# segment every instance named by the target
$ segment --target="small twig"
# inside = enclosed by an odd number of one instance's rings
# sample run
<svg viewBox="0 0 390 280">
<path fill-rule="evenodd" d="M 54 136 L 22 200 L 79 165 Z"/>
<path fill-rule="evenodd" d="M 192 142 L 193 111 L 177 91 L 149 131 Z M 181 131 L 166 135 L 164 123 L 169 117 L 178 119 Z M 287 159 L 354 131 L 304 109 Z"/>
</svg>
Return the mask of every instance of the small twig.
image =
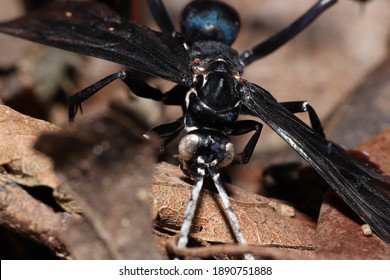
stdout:
<svg viewBox="0 0 390 280">
<path fill-rule="evenodd" d="M 166 247 L 168 254 L 174 255 L 179 257 L 196 258 L 207 258 L 218 255 L 225 255 L 236 256 L 248 253 L 255 255 L 255 259 L 314 259 L 307 255 L 297 254 L 297 252 L 291 251 L 286 251 L 293 248 L 273 248 L 261 246 L 251 245 L 244 246 L 239 244 L 225 244 L 215 245 L 207 247 L 185 248 L 179 248 L 177 245 L 177 237 L 175 237 L 166 242 Z M 301 248 L 298 249 L 302 250 Z"/>
</svg>

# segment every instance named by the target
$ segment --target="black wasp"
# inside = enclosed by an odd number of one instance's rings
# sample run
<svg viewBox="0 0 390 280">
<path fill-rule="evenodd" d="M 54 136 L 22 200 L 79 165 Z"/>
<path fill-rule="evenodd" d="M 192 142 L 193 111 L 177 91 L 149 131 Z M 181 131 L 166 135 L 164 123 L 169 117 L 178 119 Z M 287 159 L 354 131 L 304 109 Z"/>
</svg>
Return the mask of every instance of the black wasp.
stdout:
<svg viewBox="0 0 390 280">
<path fill-rule="evenodd" d="M 162 32 L 157 32 L 117 15 L 101 4 L 79 1 L 57 2 L 43 10 L 16 20 L 0 24 L 0 31 L 6 33 L 59 48 L 116 62 L 132 69 L 177 83 L 170 91 L 163 93 L 130 74 L 126 69 L 110 75 L 70 97 L 69 102 L 69 116 L 72 120 L 83 102 L 112 81 L 120 79 L 138 96 L 160 101 L 168 105 L 178 105 L 183 107 L 183 116 L 175 121 L 152 128 L 146 135 L 157 134 L 166 144 L 177 136 L 183 128 L 187 133 L 178 145 L 182 170 L 195 181 L 191 200 L 187 209 L 178 244 L 181 248 L 186 246 L 191 223 L 205 175 L 212 178 L 220 194 L 238 243 L 246 244 L 220 179 L 218 169 L 234 163 L 248 163 L 259 137 L 263 125 L 253 120 L 237 120 L 239 114 L 249 114 L 257 117 L 270 127 L 295 149 L 332 187 L 339 195 L 381 238 L 390 244 L 390 201 L 385 192 L 390 186 L 388 179 L 373 168 L 348 156 L 344 150 L 326 139 L 320 122 L 313 108 L 306 102 L 277 102 L 268 91 L 241 78 L 245 66 L 273 52 L 296 35 L 337 0 L 320 0 L 292 24 L 244 53 L 240 54 L 230 47 L 239 32 L 240 22 L 237 12 L 226 4 L 216 1 L 192 1 L 182 10 L 181 33 L 177 32 L 161 0 L 148 0 L 151 11 Z M 253 134 L 242 152 L 237 154 L 229 138 L 230 135 L 241 135 L 249 132 Z M 311 123 L 311 128 L 293 114 L 299 112 L 308 112 Z M 245 258 L 252 258 L 251 254 L 246 254 Z"/>
</svg>

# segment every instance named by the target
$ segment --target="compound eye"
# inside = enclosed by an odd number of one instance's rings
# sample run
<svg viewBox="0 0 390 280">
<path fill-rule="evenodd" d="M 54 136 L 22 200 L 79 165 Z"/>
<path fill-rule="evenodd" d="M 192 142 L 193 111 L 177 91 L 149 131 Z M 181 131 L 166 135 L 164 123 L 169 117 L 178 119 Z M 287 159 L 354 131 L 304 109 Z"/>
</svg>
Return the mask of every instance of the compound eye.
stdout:
<svg viewBox="0 0 390 280">
<path fill-rule="evenodd" d="M 184 137 L 183 137 L 179 144 L 178 148 L 179 154 L 182 160 L 185 162 L 191 161 L 196 155 L 196 152 L 200 141 L 200 137 L 198 135 L 194 134 L 188 134 Z"/>
<path fill-rule="evenodd" d="M 218 163 L 218 168 L 222 168 L 227 166 L 231 164 L 234 159 L 235 155 L 235 151 L 234 146 L 232 143 L 228 143 L 227 145 L 226 143 L 226 149 L 224 157 L 224 159 Z"/>
<path fill-rule="evenodd" d="M 236 38 L 240 27 L 240 21 L 237 12 L 231 7 L 221 2 L 213 1 L 193 1 L 188 4 L 183 11 L 181 23 L 182 31 L 186 36 L 189 39 L 193 41 L 200 41 L 204 40 L 209 41 L 218 41 L 226 44 L 230 46 Z"/>
</svg>

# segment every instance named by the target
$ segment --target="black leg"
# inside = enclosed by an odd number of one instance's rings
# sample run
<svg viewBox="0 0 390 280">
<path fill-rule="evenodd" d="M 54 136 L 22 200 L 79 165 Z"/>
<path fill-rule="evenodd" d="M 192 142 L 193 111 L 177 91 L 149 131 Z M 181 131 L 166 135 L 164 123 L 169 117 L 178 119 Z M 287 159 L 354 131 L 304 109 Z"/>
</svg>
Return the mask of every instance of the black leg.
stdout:
<svg viewBox="0 0 390 280">
<path fill-rule="evenodd" d="M 276 50 L 299 33 L 311 23 L 329 7 L 337 2 L 337 0 L 320 0 L 313 6 L 304 14 L 296 20 L 289 26 L 285 28 L 256 46 L 240 55 L 240 58 L 246 67 L 247 66 L 254 61 L 263 57 L 271 53 Z"/>
<path fill-rule="evenodd" d="M 164 5 L 161 0 L 147 0 L 151 12 L 154 18 L 161 30 L 162 31 L 169 34 L 174 35 L 176 34 L 176 31 L 171 19 L 166 10 Z"/>
<path fill-rule="evenodd" d="M 179 118 L 179 119 L 172 122 L 159 125 L 151 129 L 144 134 L 144 137 L 149 140 L 150 139 L 156 142 L 159 147 L 161 148 L 165 146 L 171 141 L 175 138 L 177 137 L 180 132 L 184 127 L 184 117 Z M 164 141 L 162 142 L 162 144 L 160 140 Z"/>
<path fill-rule="evenodd" d="M 280 102 L 280 104 L 292 113 L 302 113 L 307 112 L 308 114 L 312 129 L 315 131 L 324 138 L 326 138 L 323 127 L 319 118 L 315 111 L 311 105 L 309 105 L 307 101 L 294 101 L 292 102 Z M 244 106 L 243 106 L 240 113 L 245 114 L 251 115 L 255 116 Z"/>
<path fill-rule="evenodd" d="M 260 136 L 263 125 L 258 122 L 251 120 L 244 120 L 240 121 L 237 121 L 230 135 L 240 135 L 248 133 L 252 131 L 256 131 L 255 132 L 250 139 L 244 148 L 244 149 L 241 153 L 236 155 L 235 159 L 233 160 L 232 164 L 244 164 L 248 163 L 252 155 L 256 145 Z"/>
<path fill-rule="evenodd" d="M 82 111 L 81 103 L 86 100 L 92 96 L 98 91 L 110 83 L 117 79 L 122 79 L 125 75 L 126 77 L 126 73 L 123 69 L 106 77 L 93 84 L 71 96 L 68 100 L 69 119 L 70 121 L 74 120 L 76 114 L 79 109 L 81 113 Z"/>
<path fill-rule="evenodd" d="M 325 135 L 321 122 L 318 116 L 312 106 L 309 105 L 308 102 L 304 101 L 298 101 L 294 102 L 281 102 L 280 104 L 291 112 L 294 113 L 300 113 L 307 112 L 309 116 L 310 121 L 312 129 L 315 131 L 324 138 L 326 138 Z"/>
<path fill-rule="evenodd" d="M 73 120 L 78 110 L 82 111 L 81 103 L 89 98 L 104 87 L 115 80 L 119 79 L 123 81 L 135 95 L 145 98 L 160 101 L 167 105 L 181 105 L 183 106 L 186 93 L 189 88 L 179 85 L 177 85 L 165 94 L 159 90 L 152 87 L 143 81 L 131 75 L 129 71 L 123 69 L 104 78 L 71 96 L 68 100 L 69 114 L 69 121 Z"/>
<path fill-rule="evenodd" d="M 162 102 L 166 105 L 178 105 L 185 106 L 184 100 L 189 88 L 182 85 L 177 85 L 167 92 L 163 93 L 159 90 L 151 86 L 145 82 L 133 76 L 127 72 L 126 76 L 121 79 L 129 88 L 134 94 L 140 97 Z"/>
<path fill-rule="evenodd" d="M 185 98 L 189 89 L 189 88 L 182 85 L 177 85 L 172 88 L 172 89 L 165 93 L 164 92 L 163 98 L 161 101 L 166 105 L 181 105 L 183 108 L 183 112 L 187 111 L 186 110 Z"/>
</svg>

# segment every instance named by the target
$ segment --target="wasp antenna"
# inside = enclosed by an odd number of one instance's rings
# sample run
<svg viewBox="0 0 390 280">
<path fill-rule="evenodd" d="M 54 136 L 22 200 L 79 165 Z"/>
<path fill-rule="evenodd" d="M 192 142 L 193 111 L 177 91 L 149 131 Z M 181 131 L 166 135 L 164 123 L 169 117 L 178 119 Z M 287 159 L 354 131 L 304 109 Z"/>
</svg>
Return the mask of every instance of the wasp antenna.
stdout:
<svg viewBox="0 0 390 280">
<path fill-rule="evenodd" d="M 233 230 L 235 237 L 239 244 L 246 246 L 247 246 L 247 243 L 245 238 L 242 233 L 237 217 L 234 213 L 228 196 L 225 190 L 221 181 L 219 172 L 213 167 L 209 167 L 209 172 L 219 193 L 220 196 L 228 217 L 229 219 L 230 224 Z M 253 254 L 247 253 L 244 256 L 246 260 L 254 260 Z"/>
<path fill-rule="evenodd" d="M 192 190 L 191 197 L 186 210 L 184 220 L 182 226 L 181 225 L 180 236 L 178 242 L 178 247 L 180 248 L 184 248 L 186 247 L 188 242 L 188 238 L 192 222 L 195 212 L 200 192 L 203 186 L 203 183 L 205 174 L 205 170 L 201 168 L 198 168 L 198 176 Z"/>
</svg>

